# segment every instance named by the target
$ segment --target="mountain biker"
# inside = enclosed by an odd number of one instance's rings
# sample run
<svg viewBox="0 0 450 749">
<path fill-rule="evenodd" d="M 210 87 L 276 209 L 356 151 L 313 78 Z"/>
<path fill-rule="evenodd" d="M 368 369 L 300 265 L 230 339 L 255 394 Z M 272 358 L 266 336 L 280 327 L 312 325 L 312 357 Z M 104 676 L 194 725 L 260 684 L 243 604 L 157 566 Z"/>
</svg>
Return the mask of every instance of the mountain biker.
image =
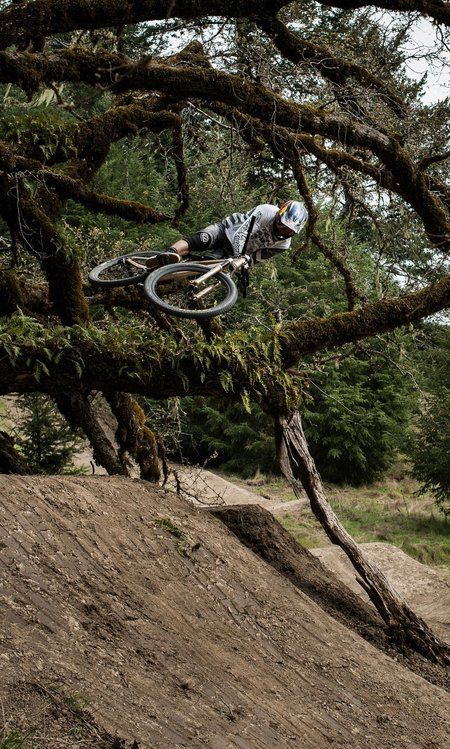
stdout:
<svg viewBox="0 0 450 749">
<path fill-rule="evenodd" d="M 252 230 L 245 250 L 253 262 L 268 259 L 290 247 L 292 237 L 300 232 L 308 218 L 308 212 L 303 203 L 295 200 L 288 200 L 279 206 L 268 204 L 261 204 L 246 213 L 234 213 L 188 237 L 177 241 L 168 249 L 161 260 L 163 265 L 176 262 L 191 252 L 202 252 L 217 258 L 236 257 L 242 254 L 252 219 L 254 218 Z"/>
</svg>

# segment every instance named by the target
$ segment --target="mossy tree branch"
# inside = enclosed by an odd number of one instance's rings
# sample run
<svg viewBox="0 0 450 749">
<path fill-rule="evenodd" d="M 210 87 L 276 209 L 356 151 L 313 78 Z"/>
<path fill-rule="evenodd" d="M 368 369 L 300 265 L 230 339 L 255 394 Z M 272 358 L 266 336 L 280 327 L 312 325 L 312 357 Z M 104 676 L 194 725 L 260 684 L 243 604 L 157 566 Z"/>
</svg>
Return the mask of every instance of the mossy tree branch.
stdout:
<svg viewBox="0 0 450 749">
<path fill-rule="evenodd" d="M 125 201 L 105 194 L 99 193 L 91 189 L 81 180 L 74 179 L 60 171 L 53 171 L 44 167 L 39 161 L 25 158 L 16 154 L 7 144 L 0 142 L 0 168 L 12 174 L 24 174 L 42 183 L 44 187 L 55 189 L 61 198 L 70 198 L 82 204 L 93 212 L 99 212 L 120 217 L 138 223 L 153 223 L 170 220 L 170 215 L 157 211 L 149 206 L 135 201 Z"/>
<path fill-rule="evenodd" d="M 181 69 L 175 66 L 149 62 L 132 67 L 115 86 L 120 90 L 132 88 L 146 88 L 166 93 L 176 91 L 178 96 L 185 98 L 191 96 L 220 102 L 267 123 L 283 127 L 295 134 L 320 135 L 347 146 L 367 149 L 379 159 L 390 174 L 395 191 L 409 203 L 422 219 L 426 233 L 431 241 L 442 249 L 450 248 L 450 221 L 447 208 L 435 193 L 429 189 L 426 177 L 416 166 L 405 149 L 395 137 L 343 115 L 328 112 L 312 106 L 296 104 L 274 93 L 264 86 L 247 81 L 239 76 L 212 69 L 200 69 L 188 66 Z"/>
<path fill-rule="evenodd" d="M 118 0 L 66 0 L 62 2 L 55 0 L 36 0 L 24 6 L 9 6 L 0 13 L 0 50 L 13 44 L 24 50 L 36 38 L 37 32 L 44 37 L 80 29 L 92 29 L 131 24 L 151 20 L 162 20 L 173 17 L 189 20 L 206 16 L 220 16 L 235 18 L 273 14 L 289 3 L 284 0 L 246 0 L 245 4 L 237 0 L 199 0 L 193 3 L 188 0 L 175 0 L 169 4 L 164 0 L 129 0 L 125 3 Z"/>
<path fill-rule="evenodd" d="M 31 339 L 26 341 L 8 333 L 8 323 L 4 326 L 0 342 L 0 389 L 2 393 L 47 390 L 55 381 L 68 390 L 81 381 L 85 390 L 122 391 L 162 398 L 176 396 L 182 392 L 207 395 L 222 393 L 219 374 L 223 368 L 232 374 L 236 395 L 246 390 L 257 400 L 271 401 L 265 385 L 274 379 L 274 372 L 289 369 L 304 356 L 322 349 L 336 347 L 413 323 L 450 306 L 450 276 L 437 283 L 401 297 L 381 300 L 368 304 L 364 308 L 338 314 L 324 319 L 316 318 L 286 323 L 272 335 L 255 339 L 254 331 L 236 341 L 231 334 L 225 334 L 218 345 L 214 342 L 177 340 L 166 335 L 152 337 L 151 341 L 141 343 L 123 342 L 123 335 L 113 329 L 100 335 L 94 329 L 70 328 L 54 331 L 42 329 L 36 342 Z M 39 367 L 43 346 L 50 352 L 50 359 L 46 365 L 48 376 Z M 201 365 L 203 355 L 210 361 L 207 370 Z M 14 358 L 11 362 L 11 347 L 15 347 Z M 254 369 L 261 377 L 255 381 Z M 273 397 L 280 397 L 278 390 Z"/>
<path fill-rule="evenodd" d="M 231 106 L 250 116 L 286 129 L 298 136 L 320 136 L 330 138 L 346 147 L 366 148 L 382 162 L 384 172 L 388 173 L 390 180 L 383 175 L 385 181 L 413 207 L 421 217 L 429 239 L 443 250 L 450 246 L 450 223 L 447 207 L 436 192 L 430 188 L 430 180 L 414 163 L 396 137 L 385 132 L 382 127 L 377 128 L 357 121 L 349 117 L 306 105 L 300 105 L 284 99 L 265 87 L 237 76 L 213 69 L 207 65 L 189 65 L 189 57 L 200 54 L 199 45 L 193 45 L 184 54 L 183 64 L 173 64 L 176 59 L 155 62 L 147 60 L 120 66 L 119 78 L 112 86 L 113 90 L 124 91 L 142 88 L 159 91 L 181 99 L 191 96 L 205 98 Z M 91 154 L 98 160 L 104 159 L 110 142 L 123 136 L 125 130 L 136 127 L 135 118 L 143 122 L 142 102 L 135 102 L 119 112 L 117 108 L 101 117 L 103 126 L 101 130 L 95 127 L 97 123 L 81 123 L 78 132 L 78 145 L 81 152 L 86 151 L 86 144 L 91 144 Z M 359 159 L 359 166 L 367 171 L 381 171 Z M 106 70 L 102 73 L 111 79 L 111 70 Z M 154 113 L 154 118 L 162 117 L 163 113 Z M 54 154 L 54 160 L 61 158 L 61 154 Z M 150 106 L 155 107 L 154 98 Z M 349 153 L 348 161 L 353 160 Z"/>
<path fill-rule="evenodd" d="M 29 195 L 16 174 L 14 179 L 9 175 L 2 185 L 3 199 L 0 203 L 0 213 L 10 228 L 17 236 L 25 248 L 39 260 L 49 285 L 49 298 L 52 304 L 54 313 L 58 315 L 63 323 L 68 325 L 86 322 L 89 317 L 88 306 L 83 294 L 81 274 L 77 260 L 66 252 L 62 239 L 40 203 Z"/>
<path fill-rule="evenodd" d="M 116 439 L 119 445 L 119 451 L 122 461 L 126 461 L 126 453 L 139 464 L 141 479 L 156 483 L 160 480 L 161 475 L 159 466 L 157 441 L 153 432 L 146 423 L 146 419 L 144 411 L 133 397 L 127 393 L 117 392 L 104 394 L 118 423 L 116 434 Z"/>
<path fill-rule="evenodd" d="M 167 19 L 173 17 L 189 20 L 211 16 L 222 16 L 230 18 L 258 18 L 276 15 L 280 9 L 289 4 L 286 0 L 247 0 L 243 2 L 236 0 L 199 0 L 195 3 L 184 0 L 173 0 L 169 7 L 164 0 L 130 0 L 123 2 L 116 0 L 67 0 L 63 2 L 56 0 L 36 0 L 25 5 L 10 5 L 0 13 L 0 50 L 12 45 L 25 50 L 31 42 L 37 47 L 42 47 L 42 39 L 56 33 L 62 33 L 79 29 L 91 29 L 137 23 L 142 21 Z M 428 16 L 439 23 L 450 24 L 450 3 L 440 0 L 321 0 L 322 4 L 349 9 L 370 6 L 409 13 L 414 12 Z"/>
<path fill-rule="evenodd" d="M 285 58 L 296 64 L 309 64 L 328 81 L 340 87 L 351 83 L 355 80 L 364 87 L 380 93 L 384 101 L 399 118 L 405 116 L 406 110 L 405 103 L 380 79 L 364 67 L 346 59 L 339 58 L 323 45 L 317 44 L 303 38 L 293 32 L 281 21 L 275 17 L 268 16 L 258 19 L 257 24 L 269 37 L 277 48 Z"/>
</svg>

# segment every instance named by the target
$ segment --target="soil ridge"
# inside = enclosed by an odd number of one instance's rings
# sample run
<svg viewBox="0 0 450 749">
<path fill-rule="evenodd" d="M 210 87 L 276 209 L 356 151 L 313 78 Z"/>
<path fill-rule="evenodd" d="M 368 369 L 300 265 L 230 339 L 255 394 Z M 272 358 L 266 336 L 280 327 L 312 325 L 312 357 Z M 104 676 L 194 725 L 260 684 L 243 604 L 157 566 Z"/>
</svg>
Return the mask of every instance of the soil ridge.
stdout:
<svg viewBox="0 0 450 749">
<path fill-rule="evenodd" d="M 16 730 L 33 732 L 33 748 L 42 749 L 58 744 L 103 747 L 226 749 L 323 749 L 331 744 L 338 749 L 409 749 L 413 746 L 446 749 L 450 701 L 446 692 L 415 674 L 374 647 L 329 614 L 289 580 L 245 546 L 216 516 L 143 481 L 117 477 L 58 477 L 0 476 L 0 601 L 3 623 L 0 633 L 1 693 L 3 708 L 3 737 Z M 51 711 L 48 694 L 62 695 L 68 710 L 73 707 L 83 725 L 88 724 L 91 738 L 77 736 L 54 705 Z M 48 708 L 33 711 L 33 697 Z M 25 705 L 20 715 L 14 705 Z"/>
</svg>

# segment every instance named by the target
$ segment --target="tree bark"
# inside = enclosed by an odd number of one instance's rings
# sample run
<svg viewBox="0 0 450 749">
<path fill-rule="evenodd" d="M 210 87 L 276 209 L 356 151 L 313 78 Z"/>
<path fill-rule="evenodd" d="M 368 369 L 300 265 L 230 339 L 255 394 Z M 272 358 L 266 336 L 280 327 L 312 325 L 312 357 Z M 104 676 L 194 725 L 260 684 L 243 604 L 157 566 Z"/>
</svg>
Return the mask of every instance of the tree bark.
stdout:
<svg viewBox="0 0 450 749">
<path fill-rule="evenodd" d="M 302 426 L 301 418 L 299 412 L 295 412 L 288 417 L 284 416 L 279 417 L 279 426 L 281 430 L 280 451 L 280 461 L 282 472 L 291 484 L 297 497 L 300 493 L 298 478 L 308 497 L 314 514 L 320 522 L 331 541 L 342 548 L 361 577 L 358 581 L 367 592 L 374 605 L 388 626 L 393 638 L 407 643 L 429 659 L 444 665 L 450 664 L 450 647 L 433 633 L 426 623 L 411 610 L 392 587 L 383 573 L 376 565 L 368 561 L 354 540 L 344 528 L 330 506 L 321 479 L 309 450 Z"/>
<path fill-rule="evenodd" d="M 128 476 L 129 474 L 125 464 L 120 458 L 111 442 L 100 424 L 92 406 L 87 397 L 79 393 L 73 392 L 68 394 L 59 392 L 53 395 L 59 409 L 73 429 L 82 429 L 93 449 L 94 461 L 105 469 L 110 475 L 121 475 Z"/>
<path fill-rule="evenodd" d="M 127 393 L 116 392 L 104 394 L 118 422 L 118 428 L 116 432 L 116 438 L 120 448 L 119 453 L 124 461 L 126 451 L 137 462 L 140 468 L 140 478 L 155 483 L 159 482 L 161 475 L 159 465 L 157 441 L 154 434 L 145 423 L 145 413 L 134 398 Z"/>
</svg>

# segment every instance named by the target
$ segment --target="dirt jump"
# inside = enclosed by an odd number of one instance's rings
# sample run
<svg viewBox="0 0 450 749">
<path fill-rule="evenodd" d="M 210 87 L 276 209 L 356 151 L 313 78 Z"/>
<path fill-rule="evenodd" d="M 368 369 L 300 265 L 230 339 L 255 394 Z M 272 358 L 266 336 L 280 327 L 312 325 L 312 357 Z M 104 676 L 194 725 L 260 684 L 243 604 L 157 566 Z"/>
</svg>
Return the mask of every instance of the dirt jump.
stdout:
<svg viewBox="0 0 450 749">
<path fill-rule="evenodd" d="M 179 747 L 218 749 L 317 749 L 321 747 L 446 749 L 449 745 L 449 694 L 373 645 L 326 610 L 284 573 L 245 546 L 215 515 L 149 483 L 116 477 L 4 477 L 0 478 L 1 641 L 1 742 L 18 735 L 27 743 L 9 744 L 26 747 L 121 747 L 157 749 Z"/>
</svg>

